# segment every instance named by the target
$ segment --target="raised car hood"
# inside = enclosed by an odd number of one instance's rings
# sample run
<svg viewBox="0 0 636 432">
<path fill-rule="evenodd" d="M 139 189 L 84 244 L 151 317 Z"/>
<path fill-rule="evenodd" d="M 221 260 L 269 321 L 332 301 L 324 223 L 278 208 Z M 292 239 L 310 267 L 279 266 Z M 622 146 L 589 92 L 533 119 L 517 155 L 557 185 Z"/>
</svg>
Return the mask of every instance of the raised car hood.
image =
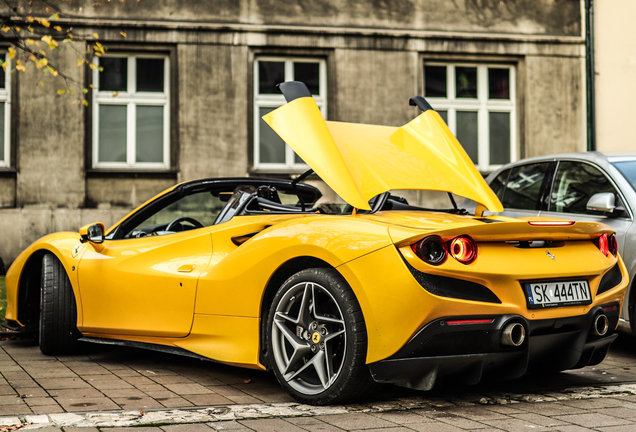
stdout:
<svg viewBox="0 0 636 432">
<path fill-rule="evenodd" d="M 369 210 L 369 199 L 381 193 L 394 189 L 429 190 L 450 192 L 470 199 L 482 204 L 492 212 L 504 211 L 500 201 L 486 183 L 462 147 L 437 112 L 429 109 L 403 127 L 393 127 L 325 121 L 312 97 L 299 97 L 262 117 L 294 151 L 345 201 L 356 208 Z"/>
</svg>

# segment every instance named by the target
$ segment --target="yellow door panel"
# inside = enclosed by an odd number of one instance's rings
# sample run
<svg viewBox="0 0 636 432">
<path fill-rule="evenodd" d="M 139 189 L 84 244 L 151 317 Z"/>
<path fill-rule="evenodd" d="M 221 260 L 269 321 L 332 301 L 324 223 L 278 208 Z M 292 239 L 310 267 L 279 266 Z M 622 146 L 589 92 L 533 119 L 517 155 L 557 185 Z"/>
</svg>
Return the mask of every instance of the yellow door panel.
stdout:
<svg viewBox="0 0 636 432">
<path fill-rule="evenodd" d="M 198 277 L 210 261 L 212 247 L 209 229 L 201 229 L 196 232 L 190 231 L 159 236 L 152 236 L 130 239 L 105 241 L 103 251 L 97 252 L 90 246 L 83 256 L 78 269 L 78 279 L 83 301 L 82 305 L 85 318 L 81 330 L 86 332 L 174 337 L 185 337 L 191 330 Z"/>
</svg>

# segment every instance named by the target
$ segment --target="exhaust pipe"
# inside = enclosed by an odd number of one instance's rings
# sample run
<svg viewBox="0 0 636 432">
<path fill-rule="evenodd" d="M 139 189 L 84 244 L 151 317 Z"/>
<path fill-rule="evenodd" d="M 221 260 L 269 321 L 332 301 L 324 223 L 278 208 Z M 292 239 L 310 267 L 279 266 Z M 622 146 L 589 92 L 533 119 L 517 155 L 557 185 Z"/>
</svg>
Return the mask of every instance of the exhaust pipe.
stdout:
<svg viewBox="0 0 636 432">
<path fill-rule="evenodd" d="M 525 339 L 525 329 L 523 325 L 519 323 L 509 323 L 503 328 L 500 341 L 502 345 L 518 347 L 518 346 L 522 345 Z"/>
<path fill-rule="evenodd" d="M 592 333 L 596 336 L 603 336 L 607 334 L 609 327 L 609 322 L 607 316 L 604 314 L 598 314 L 594 319 L 592 329 Z"/>
</svg>

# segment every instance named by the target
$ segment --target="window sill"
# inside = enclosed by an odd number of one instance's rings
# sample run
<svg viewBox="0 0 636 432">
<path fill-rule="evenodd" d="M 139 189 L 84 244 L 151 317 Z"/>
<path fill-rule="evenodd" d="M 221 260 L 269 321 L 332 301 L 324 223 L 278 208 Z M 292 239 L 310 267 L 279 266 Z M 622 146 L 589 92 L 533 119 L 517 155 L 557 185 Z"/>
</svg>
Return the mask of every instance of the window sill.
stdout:
<svg viewBox="0 0 636 432">
<path fill-rule="evenodd" d="M 129 169 L 87 169 L 85 172 L 87 178 L 124 178 L 128 179 L 132 178 L 153 179 L 172 179 L 176 180 L 178 172 L 177 170 L 151 170 Z"/>
<path fill-rule="evenodd" d="M 17 176 L 18 170 L 13 168 L 0 168 L 0 178 L 16 178 Z"/>
</svg>

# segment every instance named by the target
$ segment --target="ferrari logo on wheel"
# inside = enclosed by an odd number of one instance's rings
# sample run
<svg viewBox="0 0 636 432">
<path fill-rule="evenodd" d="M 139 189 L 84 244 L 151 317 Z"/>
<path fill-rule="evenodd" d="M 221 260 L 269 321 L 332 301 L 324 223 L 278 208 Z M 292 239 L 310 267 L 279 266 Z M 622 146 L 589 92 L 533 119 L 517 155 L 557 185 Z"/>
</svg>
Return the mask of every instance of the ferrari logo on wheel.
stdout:
<svg viewBox="0 0 636 432">
<path fill-rule="evenodd" d="M 317 344 L 318 343 L 320 342 L 321 337 L 319 333 L 318 332 L 314 332 L 312 336 L 312 341 Z"/>
</svg>

